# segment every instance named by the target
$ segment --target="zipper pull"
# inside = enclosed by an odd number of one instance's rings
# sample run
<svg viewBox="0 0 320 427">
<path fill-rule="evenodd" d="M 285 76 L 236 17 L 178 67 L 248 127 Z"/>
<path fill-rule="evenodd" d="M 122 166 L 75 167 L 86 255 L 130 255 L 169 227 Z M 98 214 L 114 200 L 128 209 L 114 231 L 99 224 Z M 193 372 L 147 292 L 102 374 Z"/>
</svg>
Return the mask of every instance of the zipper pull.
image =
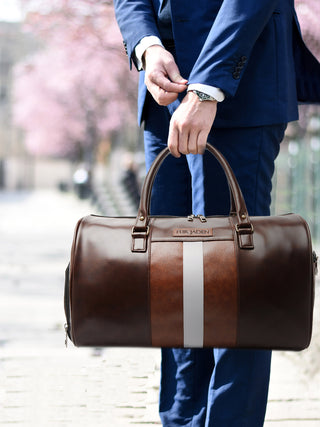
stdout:
<svg viewBox="0 0 320 427">
<path fill-rule="evenodd" d="M 68 345 L 68 324 L 66 323 L 64 324 L 65 334 L 66 332 L 65 341 L 65 346 L 67 349 Z"/>
<path fill-rule="evenodd" d="M 201 215 L 197 215 L 191 214 L 193 215 L 189 215 L 187 218 L 187 220 L 191 222 L 196 218 L 197 218 L 203 223 L 207 222 L 207 220 L 205 216 Z"/>
<path fill-rule="evenodd" d="M 208 222 L 207 221 L 206 217 L 202 215 L 198 215 L 198 217 L 202 223 Z"/>
</svg>

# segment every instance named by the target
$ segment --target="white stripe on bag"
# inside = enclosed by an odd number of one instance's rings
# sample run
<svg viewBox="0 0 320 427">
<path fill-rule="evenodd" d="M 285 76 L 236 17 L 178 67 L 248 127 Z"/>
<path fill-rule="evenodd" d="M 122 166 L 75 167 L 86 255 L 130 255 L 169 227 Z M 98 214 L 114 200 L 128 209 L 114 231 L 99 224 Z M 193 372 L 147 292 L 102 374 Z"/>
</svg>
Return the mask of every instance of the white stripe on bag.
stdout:
<svg viewBox="0 0 320 427">
<path fill-rule="evenodd" d="M 204 291 L 203 268 L 203 242 L 183 242 L 183 315 L 184 337 L 184 347 L 203 347 L 204 323 Z"/>
</svg>

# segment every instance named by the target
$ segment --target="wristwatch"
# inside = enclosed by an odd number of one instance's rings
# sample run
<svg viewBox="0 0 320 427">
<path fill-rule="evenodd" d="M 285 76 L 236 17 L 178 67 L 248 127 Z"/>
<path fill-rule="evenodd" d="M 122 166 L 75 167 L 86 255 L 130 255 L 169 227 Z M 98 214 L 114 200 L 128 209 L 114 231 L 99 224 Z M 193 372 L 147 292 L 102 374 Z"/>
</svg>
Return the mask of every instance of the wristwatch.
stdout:
<svg viewBox="0 0 320 427">
<path fill-rule="evenodd" d="M 215 98 L 209 95 L 197 90 L 190 90 L 198 96 L 198 98 L 201 102 L 206 101 L 218 101 Z"/>
</svg>

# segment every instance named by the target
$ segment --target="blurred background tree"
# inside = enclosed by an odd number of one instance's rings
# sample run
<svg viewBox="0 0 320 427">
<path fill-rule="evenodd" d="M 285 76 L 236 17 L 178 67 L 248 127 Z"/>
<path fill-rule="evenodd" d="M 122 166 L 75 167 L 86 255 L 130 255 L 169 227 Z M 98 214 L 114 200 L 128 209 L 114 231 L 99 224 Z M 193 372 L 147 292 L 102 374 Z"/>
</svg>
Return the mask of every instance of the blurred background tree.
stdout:
<svg viewBox="0 0 320 427">
<path fill-rule="evenodd" d="M 135 169 L 140 178 L 144 171 L 141 156 L 136 156 L 134 152 L 142 152 L 141 134 L 136 124 L 136 110 L 137 72 L 129 72 L 128 61 L 123 48 L 122 41 L 114 16 L 112 0 L 20 0 L 26 12 L 22 28 L 25 33 L 37 40 L 37 48 L 15 67 L 14 80 L 14 121 L 23 130 L 22 137 L 27 150 L 22 164 L 34 164 L 32 174 L 39 176 L 34 182 L 45 182 L 43 173 L 36 173 L 45 157 L 88 163 L 97 177 L 97 162 L 108 172 L 108 178 L 120 173 L 124 151 L 130 151 L 134 154 L 125 159 L 125 169 Z M 320 110 L 318 105 L 299 105 L 300 121 L 289 124 L 277 163 L 274 180 L 273 213 L 292 211 L 302 214 L 309 221 L 314 239 L 320 240 L 320 144 Z M 314 55 L 320 60 L 320 4 L 319 0 L 294 0 L 305 42 Z M 2 161 L 2 170 L 9 169 L 8 154 L 3 148 Z M 103 179 L 107 181 L 106 173 L 98 168 Z M 19 185 L 24 185 L 24 178 L 18 178 Z M 48 171 L 47 164 L 41 170 Z M 20 167 L 15 169 L 20 173 Z"/>
<path fill-rule="evenodd" d="M 295 5 L 304 39 L 309 48 L 314 54 L 320 60 L 320 27 L 319 23 L 320 9 L 320 2 L 317 0 L 295 0 Z"/>
<path fill-rule="evenodd" d="M 276 173 L 274 178 L 273 213 L 295 212 L 300 214 L 308 221 L 314 241 L 319 243 L 320 239 L 320 123 L 320 105 L 299 105 L 299 122 L 289 123 L 286 134 L 276 165 Z M 320 9 L 320 2 L 316 0 L 295 0 L 295 5 L 305 43 L 317 59 L 320 60 L 320 27 L 319 23 Z"/>
<path fill-rule="evenodd" d="M 128 73 L 128 62 L 122 44 L 122 40 L 114 16 L 112 1 L 92 0 L 59 0 L 52 2 L 23 0 L 24 7 L 28 9 L 24 30 L 31 33 L 41 41 L 42 46 L 36 53 L 19 64 L 16 69 L 15 100 L 14 114 L 16 123 L 24 130 L 26 147 L 33 154 L 61 156 L 84 161 L 91 164 L 95 159 L 96 152 L 101 143 L 113 140 L 115 135 L 136 124 L 136 97 L 137 73 Z"/>
</svg>

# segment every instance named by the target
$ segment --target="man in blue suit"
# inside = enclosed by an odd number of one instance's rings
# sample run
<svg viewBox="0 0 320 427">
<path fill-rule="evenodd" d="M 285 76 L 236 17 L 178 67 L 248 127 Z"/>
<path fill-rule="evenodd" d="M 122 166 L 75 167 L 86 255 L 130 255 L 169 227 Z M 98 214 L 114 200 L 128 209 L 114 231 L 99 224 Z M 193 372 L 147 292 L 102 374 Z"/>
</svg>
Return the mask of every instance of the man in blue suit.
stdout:
<svg viewBox="0 0 320 427">
<path fill-rule="evenodd" d="M 155 182 L 151 207 L 154 214 L 186 215 L 191 214 L 229 214 L 229 195 L 224 176 L 216 162 L 204 149 L 208 140 L 225 155 L 235 172 L 251 215 L 269 215 L 271 184 L 275 161 L 287 123 L 298 118 L 298 100 L 320 102 L 320 65 L 306 48 L 301 38 L 292 0 L 114 0 L 115 10 L 129 60 L 141 71 L 138 103 L 139 121 L 144 122 L 146 162 L 148 168 L 158 153 L 168 144 L 172 155 L 161 168 Z M 194 349 L 162 349 L 161 387 L 160 392 L 160 415 L 164 426 L 221 427 L 259 427 L 263 425 L 267 399 L 270 369 L 271 352 L 266 350 Z"/>
</svg>

